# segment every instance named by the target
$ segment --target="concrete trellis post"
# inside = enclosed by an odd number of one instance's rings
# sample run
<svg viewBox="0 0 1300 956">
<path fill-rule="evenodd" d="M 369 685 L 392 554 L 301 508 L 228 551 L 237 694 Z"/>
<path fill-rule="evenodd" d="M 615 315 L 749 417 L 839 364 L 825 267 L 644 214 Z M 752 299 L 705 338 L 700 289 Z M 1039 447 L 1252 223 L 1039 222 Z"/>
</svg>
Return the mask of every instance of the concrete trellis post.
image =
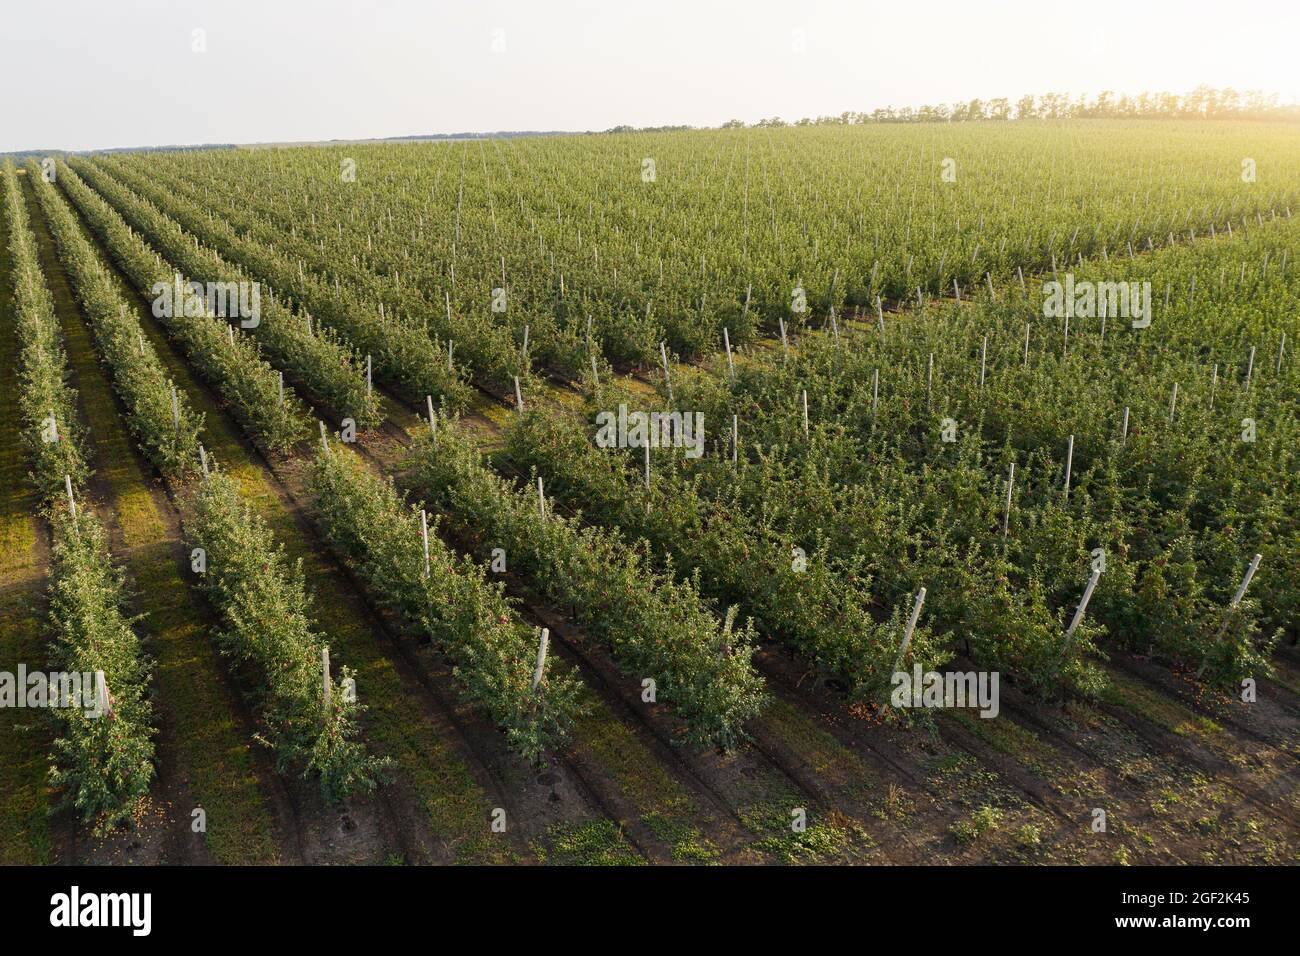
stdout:
<svg viewBox="0 0 1300 956">
<path fill-rule="evenodd" d="M 981 355 L 980 376 L 979 383 L 981 390 L 984 387 L 986 378 L 986 369 L 987 343 L 988 337 L 986 333 L 982 339 Z"/>
<path fill-rule="evenodd" d="M 1218 363 L 1215 363 L 1213 368 L 1211 388 L 1209 404 L 1209 410 L 1213 410 L 1217 387 L 1218 369 Z"/>
<path fill-rule="evenodd" d="M 1172 389 L 1171 400 L 1169 415 L 1169 423 L 1172 424 L 1174 420 L 1176 408 L 1176 404 L 1178 395 L 1178 383 L 1175 382 Z"/>
<path fill-rule="evenodd" d="M 1245 389 L 1249 391 L 1251 384 L 1253 371 L 1253 367 L 1256 349 L 1254 345 L 1252 345 L 1249 352 L 1248 363 L 1245 380 Z"/>
<path fill-rule="evenodd" d="M 925 587 L 921 587 L 917 592 L 914 602 L 896 658 L 894 669 L 895 673 L 900 669 L 905 655 L 910 644 L 927 592 Z"/>
<path fill-rule="evenodd" d="M 885 330 L 881 300 L 878 295 L 875 300 L 875 304 L 878 318 L 878 327 L 880 335 L 883 337 Z"/>
<path fill-rule="evenodd" d="M 65 474 L 65 487 L 69 503 L 71 515 L 75 519 L 77 516 L 77 507 L 75 497 L 73 491 L 70 475 Z"/>
<path fill-rule="evenodd" d="M 1074 443 L 1074 435 L 1069 435 L 1067 454 L 1067 458 L 1064 477 L 1064 496 L 1068 500 L 1070 489 Z"/>
<path fill-rule="evenodd" d="M 1256 553 L 1253 557 L 1251 562 L 1230 604 L 1230 608 L 1235 609 L 1241 602 L 1251 581 L 1257 570 L 1262 559 L 1262 554 Z M 1224 627 L 1226 630 L 1226 621 Z"/>
<path fill-rule="evenodd" d="M 590 356 L 590 361 L 592 372 L 594 385 L 599 386 L 599 374 L 598 372 L 596 355 L 593 352 Z"/>
<path fill-rule="evenodd" d="M 532 681 L 531 689 L 535 693 L 539 688 L 543 678 L 549 645 L 549 628 L 540 628 L 539 643 L 535 670 Z"/>
<path fill-rule="evenodd" d="M 934 363 L 934 352 L 929 353 L 927 377 L 927 408 L 930 407 L 932 400 L 932 387 Z"/>
<path fill-rule="evenodd" d="M 1122 426 L 1121 443 L 1122 447 L 1126 445 L 1130 409 L 1127 405 L 1124 410 Z"/>
<path fill-rule="evenodd" d="M 427 579 L 430 575 L 431 566 L 430 561 L 430 555 L 427 513 L 423 508 L 420 512 L 421 522 L 421 528 L 423 555 L 423 576 Z"/>
<path fill-rule="evenodd" d="M 199 448 L 200 461 L 202 473 L 205 478 L 209 475 L 209 465 L 206 451 L 203 445 L 200 443 Z"/>
<path fill-rule="evenodd" d="M 1026 328 L 1023 355 L 1023 360 L 1022 364 L 1027 367 L 1029 354 L 1030 335 L 1031 325 L 1026 322 Z"/>
<path fill-rule="evenodd" d="M 809 433 L 809 423 L 808 404 L 807 389 L 801 391 L 802 405 L 802 413 L 803 429 L 806 437 Z"/>
<path fill-rule="evenodd" d="M 428 413 L 429 422 L 431 433 L 431 437 L 436 441 L 437 434 L 436 423 L 436 416 L 431 396 L 426 394 L 426 405 Z"/>
<path fill-rule="evenodd" d="M 1221 639 L 1228 628 L 1231 618 L 1243 599 L 1247 589 L 1257 570 L 1262 559 L 1262 554 L 1255 553 L 1230 604 L 1222 624 L 1216 635 L 1216 640 Z M 1197 671 L 1197 677 L 1200 678 L 1208 665 L 1208 655 Z"/>
<path fill-rule="evenodd" d="M 1286 340 L 1286 333 L 1283 331 L 1280 338 L 1278 354 L 1276 364 L 1275 373 L 1280 375 L 1282 364 Z"/>
<path fill-rule="evenodd" d="M 516 401 L 517 411 L 522 412 L 524 411 L 524 406 L 518 376 L 514 376 L 514 388 Z"/>
<path fill-rule="evenodd" d="M 666 352 L 666 345 L 662 340 L 660 346 L 662 367 L 665 375 L 665 382 L 669 395 L 670 404 L 675 404 L 670 374 L 670 370 Z"/>
<path fill-rule="evenodd" d="M 453 364 L 454 342 L 449 337 L 448 341 L 447 362 L 447 370 L 449 375 L 453 374 Z"/>
<path fill-rule="evenodd" d="M 728 328 L 723 327 L 724 343 L 726 353 L 728 368 L 729 379 L 734 380 L 734 368 L 732 352 L 729 339 L 729 335 Z"/>
<path fill-rule="evenodd" d="M 539 474 L 536 479 L 537 483 L 537 491 L 539 515 L 544 519 L 546 516 L 546 509 L 542 478 Z"/>
<path fill-rule="evenodd" d="M 738 462 L 738 415 L 733 414 L 732 441 L 732 461 L 734 465 Z"/>
<path fill-rule="evenodd" d="M 783 357 L 788 359 L 789 349 L 786 328 L 782 317 L 778 317 L 780 335 L 783 351 Z"/>
<path fill-rule="evenodd" d="M 280 406 L 284 405 L 285 398 L 284 393 L 284 377 L 282 371 L 278 373 L 278 402 Z"/>
<path fill-rule="evenodd" d="M 1002 528 L 1002 534 L 1004 538 L 1008 536 L 1009 530 L 1009 520 L 1013 497 L 1014 480 L 1015 470 L 1015 464 L 1013 461 L 1009 467 L 1009 472 L 1007 482 L 1007 490 L 1005 502 L 1003 523 Z"/>
<path fill-rule="evenodd" d="M 372 396 L 373 390 L 372 363 L 372 356 L 367 353 L 366 362 L 366 375 L 367 395 L 368 399 Z"/>
<path fill-rule="evenodd" d="M 323 646 L 321 652 L 323 705 L 327 713 L 330 708 L 332 696 L 332 688 L 330 659 L 328 646 Z"/>
<path fill-rule="evenodd" d="M 1068 644 L 1083 618 L 1102 571 L 1095 567 L 1090 575 L 1083 595 L 1072 619 L 1064 634 L 1063 641 Z"/>
</svg>

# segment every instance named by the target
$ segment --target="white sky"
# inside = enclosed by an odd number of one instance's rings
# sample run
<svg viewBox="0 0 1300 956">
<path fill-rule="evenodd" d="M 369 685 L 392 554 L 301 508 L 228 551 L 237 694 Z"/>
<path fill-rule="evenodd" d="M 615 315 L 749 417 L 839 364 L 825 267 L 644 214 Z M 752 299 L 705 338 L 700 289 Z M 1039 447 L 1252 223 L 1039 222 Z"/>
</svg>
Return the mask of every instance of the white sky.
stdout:
<svg viewBox="0 0 1300 956">
<path fill-rule="evenodd" d="M 779 115 L 788 120 L 849 110 L 1049 92 L 1186 91 L 1201 83 L 1279 93 L 1285 102 L 1300 101 L 1300 0 L 1083 0 L 1071 4 L 1023 0 L 973 2 L 784 0 L 424 0 L 28 0 L 7 4 L 0 19 L 0 60 L 7 83 L 0 93 L 0 151 L 30 148 L 78 149 L 211 142 L 255 142 L 521 129 L 603 129 L 616 125 L 710 124 Z M 206 30 L 206 53 L 192 51 L 194 29 Z M 494 31 L 500 30 L 505 51 L 493 52 Z"/>
</svg>

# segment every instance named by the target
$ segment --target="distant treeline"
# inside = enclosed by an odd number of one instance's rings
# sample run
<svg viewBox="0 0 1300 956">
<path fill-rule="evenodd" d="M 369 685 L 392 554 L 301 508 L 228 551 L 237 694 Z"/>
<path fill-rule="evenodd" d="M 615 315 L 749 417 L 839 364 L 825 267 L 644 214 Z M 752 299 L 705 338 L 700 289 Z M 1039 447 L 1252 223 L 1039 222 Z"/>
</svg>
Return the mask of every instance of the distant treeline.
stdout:
<svg viewBox="0 0 1300 956">
<path fill-rule="evenodd" d="M 968 102 L 895 108 L 885 107 L 868 112 L 846 111 L 836 116 L 805 117 L 789 123 L 778 117 L 761 120 L 751 126 L 759 128 L 820 125 L 847 125 L 900 122 L 950 122 L 1025 119 L 1267 119 L 1300 120 L 1300 105 L 1280 105 L 1276 94 L 1201 86 L 1186 94 L 1144 92 L 1134 95 L 1105 91 L 1092 98 L 1081 96 L 1073 100 L 1067 94 L 1047 93 L 1039 96 L 1027 95 L 1014 102 L 1007 98 L 973 99 Z M 721 128 L 739 128 L 747 126 L 741 120 L 731 120 Z"/>
<path fill-rule="evenodd" d="M 47 157 L 61 157 L 81 155 L 123 153 L 169 152 L 228 149 L 235 148 L 233 144 L 200 144 L 145 147 L 127 147 L 89 150 L 33 149 L 4 153 L 0 153 L 0 159 L 9 158 L 20 165 L 30 159 L 39 159 Z"/>
</svg>

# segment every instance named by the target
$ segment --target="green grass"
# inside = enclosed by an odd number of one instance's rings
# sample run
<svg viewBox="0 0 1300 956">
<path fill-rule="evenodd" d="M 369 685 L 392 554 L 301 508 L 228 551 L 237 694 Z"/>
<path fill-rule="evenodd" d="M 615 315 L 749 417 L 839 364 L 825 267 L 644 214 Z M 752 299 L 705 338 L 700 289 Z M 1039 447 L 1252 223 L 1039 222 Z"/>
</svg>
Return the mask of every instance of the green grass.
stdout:
<svg viewBox="0 0 1300 956">
<path fill-rule="evenodd" d="M 51 845 L 48 818 L 51 796 L 47 781 L 48 751 L 53 729 L 46 710 L 6 709 L 0 711 L 0 865 L 51 863 Z M 20 661 L 30 669 L 44 666 L 44 650 L 40 636 L 41 600 L 35 587 L 7 592 L 0 599 L 0 669 L 14 674 Z"/>
<path fill-rule="evenodd" d="M 583 866 L 630 866 L 641 865 L 645 862 L 627 842 L 621 830 L 613 821 L 598 820 L 580 824 L 566 824 L 553 826 L 546 831 L 548 847 L 534 846 L 540 860 L 556 865 Z"/>
<path fill-rule="evenodd" d="M 607 705 L 584 687 L 583 701 L 584 713 L 574 727 L 573 746 L 590 751 L 616 782 L 622 796 L 634 806 L 642 821 L 658 839 L 671 847 L 673 858 L 679 862 L 709 863 L 717 860 L 720 850 L 704 837 L 693 821 L 699 814 L 699 809 L 684 787 L 666 771 L 660 759 L 648 749 L 628 727 L 616 718 Z"/>
</svg>

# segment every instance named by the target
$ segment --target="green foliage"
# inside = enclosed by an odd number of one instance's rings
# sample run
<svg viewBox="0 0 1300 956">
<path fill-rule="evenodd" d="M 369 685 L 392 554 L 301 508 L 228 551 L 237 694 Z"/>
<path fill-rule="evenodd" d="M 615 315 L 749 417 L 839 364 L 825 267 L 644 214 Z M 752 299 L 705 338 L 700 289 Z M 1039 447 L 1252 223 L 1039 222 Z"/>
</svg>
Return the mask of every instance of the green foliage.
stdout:
<svg viewBox="0 0 1300 956">
<path fill-rule="evenodd" d="M 337 446 L 316 456 L 310 481 L 318 527 L 333 550 L 359 573 L 379 605 L 397 614 L 413 630 L 428 637 L 453 661 L 455 677 L 467 699 L 485 708 L 506 733 L 510 746 L 528 760 L 538 761 L 546 750 L 563 744 L 578 708 L 579 683 L 571 676 L 557 671 L 552 654 L 536 691 L 532 686 L 537 654 L 537 636 L 513 612 L 500 587 L 486 581 L 483 569 L 449 550 L 430 527 L 428 569 L 426 574 L 419 509 L 405 505 L 389 480 L 378 477 L 350 451 Z"/>
<path fill-rule="evenodd" d="M 43 501 L 63 494 L 65 477 L 70 477 L 75 491 L 79 491 L 90 474 L 83 447 L 84 433 L 76 409 L 76 392 L 66 384 L 68 369 L 60 326 L 41 269 L 21 189 L 14 167 L 6 161 L 0 181 L 4 195 L 4 213 L 8 225 L 9 243 L 8 251 L 13 264 L 15 331 L 19 342 L 17 405 L 22 424 L 21 435 L 31 464 L 33 481 Z"/>
<path fill-rule="evenodd" d="M 259 293 L 259 314 L 251 335 L 271 361 L 315 403 L 323 404 L 339 417 L 352 417 L 358 426 L 371 426 L 379 420 L 378 406 L 365 381 L 365 359 L 332 329 L 313 327 L 307 315 L 291 312 L 268 289 Z M 75 161 L 75 168 L 85 173 L 92 186 L 178 270 L 192 280 L 214 283 L 242 283 L 251 286 L 256 280 L 209 249 L 202 246 L 154 204 L 138 196 L 88 162 Z"/>
<path fill-rule="evenodd" d="M 266 525 L 242 499 L 232 478 L 216 471 L 205 479 L 193 498 L 193 514 L 186 527 L 188 546 L 205 550 L 206 569 L 200 577 L 201 587 L 218 611 L 221 627 L 215 637 L 220 648 L 239 668 L 250 667 L 256 675 L 255 695 L 265 729 L 263 741 L 275 751 L 280 772 L 301 763 L 305 774 L 317 773 L 327 800 L 371 790 L 383 761 L 367 756 L 364 745 L 357 741 L 357 719 L 364 709 L 347 691 L 355 675 L 345 666 L 331 680 L 330 700 L 325 702 L 322 654 L 326 641 L 313 627 L 300 563 L 291 566 Z"/>
<path fill-rule="evenodd" d="M 198 467 L 198 436 L 204 417 L 192 410 L 185 396 L 176 391 L 153 347 L 145 339 L 131 303 L 125 301 L 102 260 L 83 235 L 75 217 L 54 186 L 44 180 L 34 162 L 28 166 L 29 176 L 56 242 L 58 251 L 96 342 L 98 354 L 107 367 L 114 389 L 124 405 L 126 425 L 151 461 L 165 474 L 180 477 Z"/>
<path fill-rule="evenodd" d="M 53 745 L 51 783 L 86 822 L 93 823 L 100 834 L 131 818 L 139 799 L 147 792 L 154 773 L 153 714 L 148 695 L 149 669 L 131 619 L 124 615 L 124 589 L 121 571 L 110 562 L 104 529 L 82 505 L 74 516 L 69 508 L 58 504 L 50 509 L 53 538 L 50 583 L 50 623 L 53 636 L 51 659 L 56 670 L 81 674 L 103 672 L 108 706 L 99 717 L 87 716 L 85 708 L 62 707 L 55 710 L 61 730 Z"/>
<path fill-rule="evenodd" d="M 232 336 L 228 323 L 197 306 L 189 310 L 171 309 L 171 315 L 158 316 L 169 334 L 178 342 L 191 366 L 221 395 L 234 418 L 257 441 L 268 449 L 287 449 L 305 430 L 304 408 L 289 388 L 285 388 L 285 400 L 280 402 L 280 379 L 275 369 L 262 358 L 260 347 L 242 335 Z M 139 293 L 153 300 L 162 288 L 173 287 L 179 277 L 130 229 L 119 214 L 92 190 L 69 167 L 58 166 L 58 183 Z"/>
<path fill-rule="evenodd" d="M 455 421 L 439 427 L 437 439 L 424 437 L 414 452 L 416 489 L 449 515 L 460 533 L 473 537 L 480 558 L 489 558 L 496 547 L 505 550 L 510 567 L 553 605 L 571 608 L 577 622 L 610 647 L 623 672 L 638 680 L 654 679 L 657 699 L 668 704 L 687 724 L 689 741 L 728 748 L 743 738 L 743 724 L 762 708 L 762 682 L 750 665 L 755 637 L 751 626 L 734 627 L 735 607 L 730 608 L 721 622 L 704 603 L 695 581 L 674 582 L 672 576 L 653 571 L 642 551 L 628 546 L 617 534 L 580 526 L 576 521 L 554 513 L 542 514 L 535 491 L 519 490 L 484 467 L 473 438 Z"/>
</svg>

